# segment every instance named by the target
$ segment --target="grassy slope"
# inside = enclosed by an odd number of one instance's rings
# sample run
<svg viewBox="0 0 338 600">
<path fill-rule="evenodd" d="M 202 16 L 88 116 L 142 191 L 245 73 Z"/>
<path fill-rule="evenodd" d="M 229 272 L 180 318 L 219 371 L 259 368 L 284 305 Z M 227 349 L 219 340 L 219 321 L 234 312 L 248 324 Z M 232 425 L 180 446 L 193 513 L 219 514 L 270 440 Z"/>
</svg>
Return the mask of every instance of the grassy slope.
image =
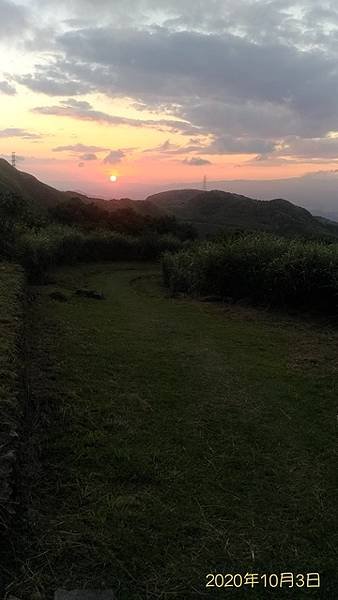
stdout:
<svg viewBox="0 0 338 600">
<path fill-rule="evenodd" d="M 260 201 L 240 195 L 217 190 L 200 192 L 196 190 L 175 190 L 149 196 L 148 201 L 175 215 L 179 219 L 191 222 L 201 233 L 213 233 L 221 229 L 239 229 L 268 231 L 278 233 L 323 236 L 329 235 L 336 236 L 338 230 L 333 227 L 328 227 L 327 223 L 312 216 L 310 212 L 285 200 L 279 199 L 268 201 Z"/>
<path fill-rule="evenodd" d="M 3 159 L 0 159 L 0 191 L 8 191 L 19 194 L 22 198 L 33 206 L 39 206 L 43 207 L 52 206 L 68 198 L 67 193 L 59 191 L 41 182 L 33 176 L 12 167 L 8 162 Z"/>
<path fill-rule="evenodd" d="M 14 470 L 18 440 L 18 435 L 21 429 L 21 419 L 23 411 L 21 389 L 20 346 L 23 324 L 22 316 L 23 312 L 22 300 L 23 294 L 24 278 L 21 268 L 11 264 L 0 262 L 0 541 L 0 595 L 2 596 L 3 587 L 4 569 L 8 562 L 11 549 L 6 535 L 7 529 L 10 524 L 15 507 L 15 498 L 13 493 L 14 481 Z"/>
<path fill-rule="evenodd" d="M 65 268 L 57 272 L 57 285 L 37 289 L 38 297 L 32 308 L 32 400 L 37 417 L 33 422 L 34 446 L 43 448 L 41 468 L 27 465 L 27 482 L 31 487 L 30 524 L 21 523 L 23 538 L 19 542 L 22 570 L 10 590 L 24 600 L 33 592 L 60 587 L 113 587 L 119 600 L 184 599 L 215 596 L 216 589 L 205 595 L 205 575 L 210 572 L 323 572 L 324 599 L 335 598 L 335 504 L 336 494 L 334 445 L 337 386 L 337 332 L 244 309 L 227 308 L 165 298 L 156 266 L 97 265 Z M 75 288 L 86 286 L 105 291 L 106 301 L 82 299 L 72 295 Z M 47 296 L 55 287 L 69 294 L 70 302 L 58 303 Z M 250 598 L 276 597 L 262 589 L 250 590 Z M 296 597 L 319 597 L 318 590 L 297 591 Z M 289 593 L 277 590 L 276 598 Z M 229 590 L 219 590 L 219 598 Z"/>
</svg>

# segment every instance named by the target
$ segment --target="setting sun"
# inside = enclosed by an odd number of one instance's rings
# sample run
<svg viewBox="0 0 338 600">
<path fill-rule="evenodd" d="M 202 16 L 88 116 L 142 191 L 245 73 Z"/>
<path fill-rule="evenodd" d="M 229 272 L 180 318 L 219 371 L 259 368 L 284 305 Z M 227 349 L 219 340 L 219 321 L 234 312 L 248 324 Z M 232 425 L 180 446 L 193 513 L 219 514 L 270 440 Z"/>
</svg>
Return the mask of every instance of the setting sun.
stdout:
<svg viewBox="0 0 338 600">
<path fill-rule="evenodd" d="M 116 175 L 111 175 L 110 177 L 110 181 L 114 183 L 117 182 L 117 178 L 118 179 Z"/>
</svg>

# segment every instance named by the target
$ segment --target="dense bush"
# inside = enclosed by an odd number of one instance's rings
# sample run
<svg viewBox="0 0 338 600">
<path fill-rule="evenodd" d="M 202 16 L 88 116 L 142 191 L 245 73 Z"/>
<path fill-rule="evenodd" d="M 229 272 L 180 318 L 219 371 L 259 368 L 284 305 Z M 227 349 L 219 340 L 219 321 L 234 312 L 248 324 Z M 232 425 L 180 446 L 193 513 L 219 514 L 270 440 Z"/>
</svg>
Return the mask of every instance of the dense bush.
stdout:
<svg viewBox="0 0 338 600">
<path fill-rule="evenodd" d="M 75 198 L 51 208 L 48 214 L 35 214 L 32 205 L 27 205 L 20 196 L 10 193 L 0 193 L 0 257 L 11 260 L 18 260 L 34 280 L 41 279 L 46 270 L 58 264 L 80 261 L 115 260 L 148 260 L 157 258 L 165 251 L 174 251 L 184 247 L 196 234 L 191 226 L 177 222 L 175 218 L 170 216 L 153 217 L 146 215 L 142 215 L 128 207 L 110 211 L 94 203 L 85 203 Z"/>
<path fill-rule="evenodd" d="M 99 204 L 93 202 L 89 203 L 85 203 L 78 198 L 72 198 L 49 209 L 51 220 L 60 224 L 79 227 L 85 231 L 98 229 L 118 232 L 129 235 L 141 235 L 153 233 L 158 234 L 171 234 L 182 240 L 193 239 L 197 238 L 197 233 L 191 224 L 179 222 L 174 216 L 166 215 L 152 216 L 148 214 L 142 214 L 127 205 L 132 201 L 125 199 L 126 205 L 124 208 L 122 203 L 120 208 L 112 207 L 113 201 L 103 201 Z"/>
<path fill-rule="evenodd" d="M 59 226 L 52 226 L 35 230 L 28 230 L 19 237 L 16 246 L 16 257 L 26 269 L 32 279 L 39 280 L 48 269 L 59 264 L 71 263 L 79 261 L 118 260 L 144 260 L 156 258 L 166 251 L 173 251 L 182 248 L 182 243 L 172 235 L 163 235 L 149 234 L 137 237 L 120 234 L 115 232 L 99 231 L 84 232 L 76 228 Z"/>
<path fill-rule="evenodd" d="M 194 295 L 217 295 L 223 297 L 231 297 L 236 300 L 243 299 L 256 303 L 325 310 L 336 313 L 338 306 L 338 244 L 327 245 L 320 243 L 289 240 L 264 234 L 257 234 L 230 238 L 215 242 L 202 242 L 175 254 L 165 254 L 162 263 L 165 284 L 170 288 L 172 293 L 185 292 Z"/>
<path fill-rule="evenodd" d="M 28 205 L 20 195 L 9 192 L 0 191 L 0 257 L 5 258 L 11 258 L 15 248 L 17 240 L 23 230 L 34 227 L 44 227 L 48 222 L 45 215 L 39 212 L 37 208 L 33 205 Z"/>
</svg>

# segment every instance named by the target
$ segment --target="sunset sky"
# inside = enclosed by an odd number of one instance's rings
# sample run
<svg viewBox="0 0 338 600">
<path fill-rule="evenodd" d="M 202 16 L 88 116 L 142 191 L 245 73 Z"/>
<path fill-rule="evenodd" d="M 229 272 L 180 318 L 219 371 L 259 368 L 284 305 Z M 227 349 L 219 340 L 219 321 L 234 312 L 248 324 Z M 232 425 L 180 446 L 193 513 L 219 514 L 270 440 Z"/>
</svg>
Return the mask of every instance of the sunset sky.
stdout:
<svg viewBox="0 0 338 600">
<path fill-rule="evenodd" d="M 179 187 L 190 183 L 201 184 L 205 174 L 209 181 L 239 179 L 280 179 L 320 172 L 334 173 L 338 166 L 338 6 L 336 2 L 265 0 L 83 0 L 0 0 L 1 67 L 0 72 L 0 155 L 7 159 L 14 150 L 18 156 L 18 167 L 56 187 L 109 197 L 131 196 L 140 199 L 157 187 Z M 111 174 L 119 177 L 116 183 L 109 182 Z"/>
</svg>

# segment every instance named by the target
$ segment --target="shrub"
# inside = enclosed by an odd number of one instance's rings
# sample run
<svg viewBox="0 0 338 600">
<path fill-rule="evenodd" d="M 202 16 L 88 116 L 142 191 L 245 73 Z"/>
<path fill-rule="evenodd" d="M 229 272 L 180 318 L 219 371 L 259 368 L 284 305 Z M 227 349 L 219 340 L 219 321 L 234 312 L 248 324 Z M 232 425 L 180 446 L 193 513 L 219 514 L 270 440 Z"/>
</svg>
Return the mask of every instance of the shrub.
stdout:
<svg viewBox="0 0 338 600">
<path fill-rule="evenodd" d="M 57 265 L 82 261 L 119 260 L 147 260 L 157 258 L 165 251 L 176 251 L 183 247 L 183 243 L 171 235 L 158 235 L 153 233 L 137 237 L 114 232 L 94 230 L 88 233 L 72 227 L 62 226 L 51 226 L 45 228 L 25 231 L 18 239 L 16 247 L 16 257 L 26 269 L 32 279 L 37 281 L 42 279 L 47 270 Z"/>
<path fill-rule="evenodd" d="M 203 242 L 173 255 L 165 254 L 162 261 L 164 283 L 169 287 L 172 293 L 185 292 L 194 295 L 215 294 L 225 297 L 230 296 L 236 299 L 246 299 L 255 303 L 304 308 L 311 308 L 333 312 L 337 311 L 338 291 L 338 245 L 285 239 L 264 234 L 244 235 L 211 242 Z"/>
</svg>

